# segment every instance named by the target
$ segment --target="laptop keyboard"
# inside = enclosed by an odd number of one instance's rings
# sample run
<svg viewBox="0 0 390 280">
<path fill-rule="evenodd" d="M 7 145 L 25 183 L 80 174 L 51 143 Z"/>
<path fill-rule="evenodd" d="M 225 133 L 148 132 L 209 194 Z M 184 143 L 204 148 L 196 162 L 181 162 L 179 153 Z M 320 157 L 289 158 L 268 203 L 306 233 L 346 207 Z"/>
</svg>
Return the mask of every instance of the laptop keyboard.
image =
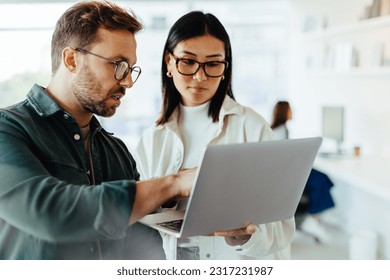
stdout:
<svg viewBox="0 0 390 280">
<path fill-rule="evenodd" d="M 166 222 L 158 223 L 157 224 L 157 225 L 168 228 L 175 231 L 180 232 L 181 227 L 183 222 L 183 219 L 178 219 L 180 220 L 174 220 Z"/>
</svg>

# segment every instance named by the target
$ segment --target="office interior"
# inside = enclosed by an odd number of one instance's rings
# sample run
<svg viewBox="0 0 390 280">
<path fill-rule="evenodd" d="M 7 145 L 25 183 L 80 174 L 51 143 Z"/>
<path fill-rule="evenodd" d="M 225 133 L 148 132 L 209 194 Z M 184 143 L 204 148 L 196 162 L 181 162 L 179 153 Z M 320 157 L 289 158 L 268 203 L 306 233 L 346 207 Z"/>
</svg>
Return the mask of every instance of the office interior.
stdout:
<svg viewBox="0 0 390 280">
<path fill-rule="evenodd" d="M 146 127 L 153 124 L 161 105 L 160 78 L 161 52 L 169 27 L 181 15 L 191 10 L 200 10 L 213 13 L 221 19 L 232 38 L 234 68 L 233 73 L 233 89 L 237 100 L 244 105 L 250 106 L 270 121 L 273 105 L 279 100 L 288 100 L 292 106 L 294 118 L 289 122 L 290 138 L 324 136 L 323 145 L 320 151 L 328 156 L 317 156 L 314 166 L 328 174 L 335 184 L 332 190 L 337 205 L 332 214 L 337 220 L 337 230 L 343 234 L 344 241 L 338 254 L 337 249 L 327 256 L 316 250 L 308 257 L 303 253 L 295 258 L 334 259 L 360 258 L 365 259 L 390 259 L 390 224 L 386 215 L 390 210 L 390 180 L 385 176 L 390 170 L 389 90 L 390 86 L 390 41 L 387 36 L 390 29 L 390 0 L 244 0 L 240 1 L 226 0 L 175 0 L 166 1 L 150 0 L 135 0 L 131 1 L 112 1 L 131 8 L 144 22 L 145 30 L 138 35 L 138 62 L 142 69 L 142 76 L 135 87 L 129 91 L 117 115 L 102 122 L 108 129 L 124 139 L 131 150 Z M 63 11 L 77 1 L 22 0 L 12 1 L 0 0 L 0 108 L 22 100 L 34 82 L 45 85 L 50 77 L 50 37 L 56 21 Z M 342 108 L 342 117 L 335 126 L 341 126 L 342 138 L 323 135 L 324 107 Z M 326 245 L 309 242 L 303 250 L 312 250 Z M 351 252 L 353 245 L 357 255 L 352 257 Z"/>
</svg>

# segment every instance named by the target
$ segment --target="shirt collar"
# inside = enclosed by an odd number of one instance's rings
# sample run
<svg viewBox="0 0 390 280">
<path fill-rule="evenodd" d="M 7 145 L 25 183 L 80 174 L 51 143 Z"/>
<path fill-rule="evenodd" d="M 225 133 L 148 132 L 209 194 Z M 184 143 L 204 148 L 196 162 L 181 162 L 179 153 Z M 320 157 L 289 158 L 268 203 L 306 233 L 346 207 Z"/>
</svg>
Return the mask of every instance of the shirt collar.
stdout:
<svg viewBox="0 0 390 280">
<path fill-rule="evenodd" d="M 28 101 L 30 102 L 32 106 L 39 115 L 43 117 L 47 117 L 53 115 L 59 111 L 63 111 L 63 110 L 47 93 L 44 88 L 36 84 L 35 84 L 30 91 L 27 96 Z"/>
<path fill-rule="evenodd" d="M 63 113 L 66 111 L 58 105 L 55 100 L 50 97 L 42 86 L 35 84 L 30 91 L 27 96 L 28 100 L 37 113 L 38 114 L 43 117 L 47 117 L 52 116 L 58 112 Z M 102 128 L 99 122 L 94 115 L 91 120 L 90 125 L 91 131 L 97 130 L 101 130 Z M 69 113 L 65 113 L 67 114 L 73 118 Z"/>
</svg>

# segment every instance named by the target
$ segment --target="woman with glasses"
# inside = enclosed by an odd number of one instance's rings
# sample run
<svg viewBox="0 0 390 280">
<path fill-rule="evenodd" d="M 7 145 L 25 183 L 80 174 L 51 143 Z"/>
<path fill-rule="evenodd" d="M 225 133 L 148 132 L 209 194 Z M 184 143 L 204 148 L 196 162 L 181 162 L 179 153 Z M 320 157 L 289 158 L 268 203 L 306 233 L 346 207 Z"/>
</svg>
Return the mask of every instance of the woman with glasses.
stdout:
<svg viewBox="0 0 390 280">
<path fill-rule="evenodd" d="M 238 143 L 269 140 L 273 139 L 273 133 L 266 121 L 252 109 L 242 106 L 234 100 L 231 84 L 232 78 L 232 53 L 229 36 L 220 21 L 213 15 L 200 12 L 190 12 L 179 19 L 170 29 L 162 57 L 162 94 L 163 100 L 161 114 L 153 127 L 145 131 L 136 150 L 137 166 L 142 178 L 146 179 L 173 173 L 181 169 L 197 167 L 205 146 L 213 144 Z M 293 219 L 255 226 L 251 224 L 247 227 L 217 234 L 222 236 L 204 236 L 179 239 L 163 234 L 164 248 L 168 259 L 238 259 L 242 257 L 288 259 L 290 255 L 290 244 L 294 234 L 295 224 Z M 164 211 L 186 207 L 182 201 L 165 205 L 159 210 Z"/>
</svg>

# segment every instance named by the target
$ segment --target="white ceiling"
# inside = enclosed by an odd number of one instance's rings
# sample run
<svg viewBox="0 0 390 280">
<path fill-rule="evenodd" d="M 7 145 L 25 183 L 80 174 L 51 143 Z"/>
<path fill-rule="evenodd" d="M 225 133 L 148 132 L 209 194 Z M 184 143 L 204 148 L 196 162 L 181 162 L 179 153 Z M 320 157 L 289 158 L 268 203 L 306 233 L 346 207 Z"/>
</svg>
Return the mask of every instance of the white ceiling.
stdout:
<svg viewBox="0 0 390 280">
<path fill-rule="evenodd" d="M 52 0 L 0 0 L 0 4 L 3 3 L 53 3 L 51 2 L 55 3 L 76 2 L 80 2 L 76 0 L 58 0 L 60 1 Z M 192 2 L 207 1 L 211 1 L 209 0 L 169 0 L 170 2 L 175 1 L 182 2 L 180 1 Z M 154 2 L 159 1 L 163 2 L 168 0 L 135 0 L 136 1 L 143 1 L 143 2 L 147 1 Z M 236 0 L 212 0 L 215 1 L 238 1 Z M 114 0 L 110 0 L 113 2 L 127 2 L 123 0 L 122 1 Z M 261 1 L 270 1 L 272 0 L 259 0 Z M 256 1 L 257 0 L 252 0 L 252 1 Z"/>
<path fill-rule="evenodd" d="M 0 4 L 5 3 L 13 3 L 11 4 L 18 3 L 48 3 L 55 2 L 59 3 L 64 2 L 78 2 L 74 0 L 62 0 L 58 1 L 50 0 L 0 0 Z"/>
</svg>

